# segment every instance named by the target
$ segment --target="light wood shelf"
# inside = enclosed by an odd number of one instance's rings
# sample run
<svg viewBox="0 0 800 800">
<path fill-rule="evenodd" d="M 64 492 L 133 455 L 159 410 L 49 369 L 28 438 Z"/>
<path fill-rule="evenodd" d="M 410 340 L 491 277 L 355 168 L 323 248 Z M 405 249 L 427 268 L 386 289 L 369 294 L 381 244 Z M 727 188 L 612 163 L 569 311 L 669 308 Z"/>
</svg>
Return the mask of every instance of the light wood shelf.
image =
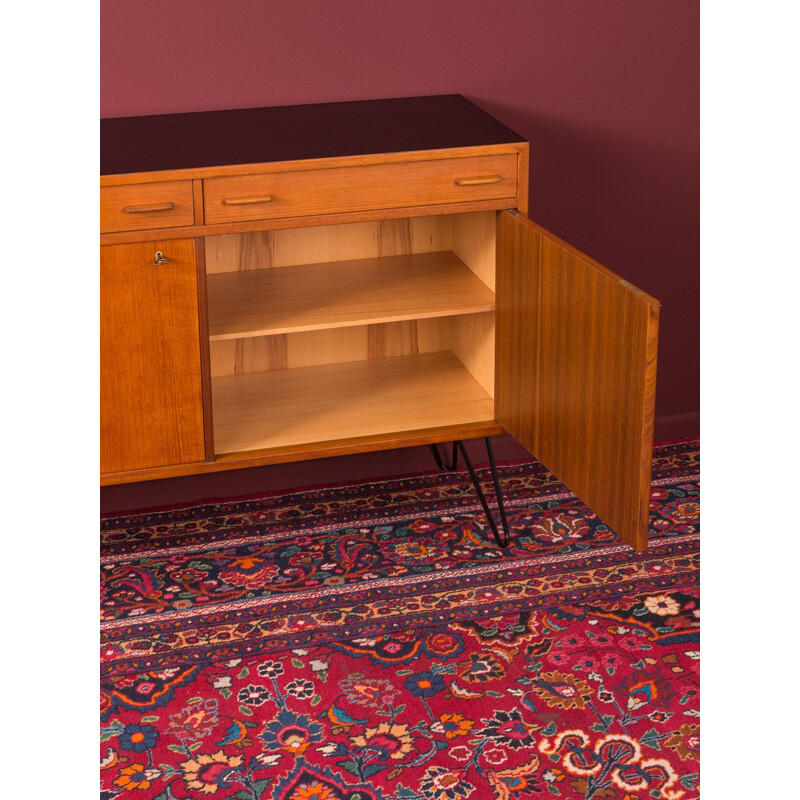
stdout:
<svg viewBox="0 0 800 800">
<path fill-rule="evenodd" d="M 417 319 L 449 316 L 492 311 L 495 306 L 495 295 L 453 252 L 436 252 L 287 267 L 226 272 L 208 275 L 209 334 L 211 341 Z"/>
<path fill-rule="evenodd" d="M 494 401 L 450 351 L 222 377 L 213 379 L 215 450 L 219 454 L 274 448 L 453 425 L 464 425 L 494 420 Z"/>
</svg>

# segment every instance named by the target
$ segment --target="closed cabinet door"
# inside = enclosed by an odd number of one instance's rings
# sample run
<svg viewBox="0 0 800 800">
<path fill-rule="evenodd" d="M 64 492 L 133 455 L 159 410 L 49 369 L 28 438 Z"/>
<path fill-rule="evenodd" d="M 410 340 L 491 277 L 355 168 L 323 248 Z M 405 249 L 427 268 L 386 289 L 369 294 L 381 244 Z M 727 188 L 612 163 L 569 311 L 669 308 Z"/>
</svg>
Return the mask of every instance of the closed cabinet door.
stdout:
<svg viewBox="0 0 800 800">
<path fill-rule="evenodd" d="M 199 461 L 204 459 L 203 413 L 198 313 L 198 294 L 194 239 L 101 247 L 101 473 L 108 474 Z"/>
<path fill-rule="evenodd" d="M 636 550 L 646 550 L 648 532 L 659 302 L 515 211 L 498 214 L 496 306 L 497 310 L 496 419 L 607 524 Z"/>
</svg>

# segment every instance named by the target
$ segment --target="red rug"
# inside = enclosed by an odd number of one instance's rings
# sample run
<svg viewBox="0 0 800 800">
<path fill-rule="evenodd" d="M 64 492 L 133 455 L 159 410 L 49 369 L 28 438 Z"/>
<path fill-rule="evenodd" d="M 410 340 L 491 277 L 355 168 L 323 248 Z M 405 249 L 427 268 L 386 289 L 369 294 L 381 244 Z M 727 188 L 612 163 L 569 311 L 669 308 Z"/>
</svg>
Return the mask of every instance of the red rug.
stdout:
<svg viewBox="0 0 800 800">
<path fill-rule="evenodd" d="M 636 555 L 536 462 L 503 466 L 501 474 L 514 541 L 506 551 L 495 547 L 468 478 L 447 473 L 145 513 L 102 520 L 101 795 L 179 800 L 199 797 L 298 800 L 456 800 L 463 798 L 697 798 L 699 777 L 699 563 L 698 441 L 656 447 L 649 552 Z"/>
</svg>

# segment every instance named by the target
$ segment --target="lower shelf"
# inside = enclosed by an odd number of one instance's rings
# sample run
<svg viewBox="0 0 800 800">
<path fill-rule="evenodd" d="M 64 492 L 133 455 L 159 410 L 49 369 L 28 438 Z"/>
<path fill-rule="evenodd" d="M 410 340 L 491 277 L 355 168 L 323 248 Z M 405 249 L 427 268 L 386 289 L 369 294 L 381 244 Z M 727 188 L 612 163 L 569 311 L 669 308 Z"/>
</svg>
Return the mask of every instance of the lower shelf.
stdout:
<svg viewBox="0 0 800 800">
<path fill-rule="evenodd" d="M 218 455 L 438 427 L 486 422 L 494 419 L 494 401 L 450 351 L 214 378 L 212 388 L 215 450 Z"/>
</svg>

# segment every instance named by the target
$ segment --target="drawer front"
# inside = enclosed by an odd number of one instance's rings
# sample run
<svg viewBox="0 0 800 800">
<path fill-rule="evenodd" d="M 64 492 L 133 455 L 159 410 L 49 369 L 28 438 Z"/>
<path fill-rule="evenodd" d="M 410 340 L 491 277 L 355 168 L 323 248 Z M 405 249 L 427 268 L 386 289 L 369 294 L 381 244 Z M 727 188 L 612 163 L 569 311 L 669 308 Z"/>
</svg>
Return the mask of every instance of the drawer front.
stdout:
<svg viewBox="0 0 800 800">
<path fill-rule="evenodd" d="M 168 182 L 105 187 L 101 188 L 101 233 L 166 228 L 194 224 L 192 181 L 173 181 Z"/>
<path fill-rule="evenodd" d="M 205 223 L 209 224 L 300 216 L 308 216 L 510 198 L 517 196 L 517 154 L 500 155 L 281 172 L 243 176 L 213 178 L 204 180 Z"/>
</svg>

